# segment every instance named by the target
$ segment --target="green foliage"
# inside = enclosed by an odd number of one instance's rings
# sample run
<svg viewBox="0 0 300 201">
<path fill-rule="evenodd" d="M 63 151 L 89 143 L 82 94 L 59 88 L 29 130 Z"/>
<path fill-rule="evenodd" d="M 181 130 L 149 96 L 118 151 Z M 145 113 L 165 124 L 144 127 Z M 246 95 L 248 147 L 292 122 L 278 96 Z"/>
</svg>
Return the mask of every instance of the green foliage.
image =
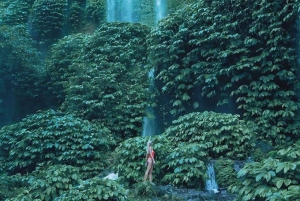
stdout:
<svg viewBox="0 0 300 201">
<path fill-rule="evenodd" d="M 124 188 L 119 184 L 115 181 L 111 180 L 97 178 L 93 178 L 82 182 L 79 186 L 74 187 L 71 189 L 66 193 L 54 200 L 59 201 L 72 201 L 85 200 L 102 201 L 106 200 L 113 201 L 125 201 L 127 196 L 126 197 L 126 192 Z"/>
<path fill-rule="evenodd" d="M 146 169 L 145 165 L 146 159 L 146 145 L 149 138 L 143 137 L 135 137 L 124 141 L 116 148 L 113 154 L 114 161 L 114 167 L 115 171 L 119 173 L 119 177 L 121 182 L 128 186 L 132 186 L 136 183 L 142 182 Z M 171 143 L 167 139 L 163 134 L 158 136 L 152 137 L 153 144 L 153 148 L 155 151 L 155 162 L 153 173 L 153 181 L 156 183 L 160 183 L 162 182 L 161 178 L 165 175 L 167 170 L 164 168 L 166 165 L 166 158 L 169 153 L 172 152 L 173 147 Z"/>
<path fill-rule="evenodd" d="M 9 1 L 9 3 L 2 13 L 0 11 L 0 16 L 2 20 L 2 24 L 1 22 L 0 24 L 10 25 L 11 26 L 13 25 L 24 24 L 28 22 L 28 18 L 33 1 L 34 0 L 16 0 L 12 1 Z"/>
<path fill-rule="evenodd" d="M 184 1 L 176 0 L 167 0 L 168 15 L 169 14 L 171 14 L 177 11 L 177 10 L 181 9 L 185 6 L 192 3 L 196 3 L 198 1 L 196 0 L 188 0 Z"/>
<path fill-rule="evenodd" d="M 117 135 L 123 138 L 137 136 L 141 133 L 142 123 L 142 119 L 145 114 L 145 109 L 150 103 L 149 99 L 150 95 L 148 77 L 148 69 L 143 67 L 146 55 L 145 38 L 149 31 L 148 27 L 139 24 L 119 23 L 110 23 L 104 25 L 91 35 L 85 35 L 79 34 L 66 37 L 52 48 L 52 55 L 47 62 L 47 68 L 52 78 L 53 85 L 64 88 L 66 98 L 62 108 L 76 113 L 85 119 L 98 121 Z M 65 94 L 59 94 L 62 98 Z"/>
<path fill-rule="evenodd" d="M 61 34 L 62 29 L 64 22 L 64 14 L 66 7 L 67 6 L 66 1 L 62 0 L 53 1 L 45 0 L 38 0 L 40 1 L 35 1 L 32 8 L 30 17 L 32 25 L 31 31 L 32 36 L 38 41 L 40 41 L 58 38 Z"/>
<path fill-rule="evenodd" d="M 251 157 L 252 157 L 254 161 L 259 162 L 264 159 L 267 158 L 269 157 L 267 156 L 269 152 L 273 150 L 273 147 L 272 147 L 270 142 L 268 141 L 256 141 L 256 147 L 251 155 Z"/>
<path fill-rule="evenodd" d="M 73 186 L 78 185 L 80 181 L 79 169 L 71 166 L 65 165 L 56 165 L 52 166 L 39 168 L 31 175 L 27 176 L 23 179 L 27 184 L 28 188 L 21 193 L 16 195 L 12 198 L 8 199 L 8 201 L 19 200 L 34 200 L 49 201 L 61 195 L 65 192 L 73 189 Z"/>
<path fill-rule="evenodd" d="M 229 159 L 217 159 L 219 160 L 215 161 L 214 166 L 216 174 L 216 180 L 218 184 L 219 187 L 225 187 L 225 188 L 237 182 L 237 176 L 236 172 L 234 168 L 234 161 Z"/>
<path fill-rule="evenodd" d="M 251 128 L 248 128 L 243 121 L 239 120 L 237 115 L 219 114 L 211 112 L 203 113 L 192 113 L 181 117 L 177 120 L 162 134 L 154 138 L 154 149 L 156 152 L 156 163 L 154 167 L 154 178 L 155 182 L 163 184 L 170 183 L 175 186 L 194 187 L 204 187 L 204 182 L 206 178 L 206 163 L 209 158 L 217 158 L 223 156 L 233 159 L 244 159 L 250 154 L 253 149 L 254 145 L 253 141 L 255 136 Z M 113 154 L 115 160 L 118 164 L 114 165 L 119 173 L 122 182 L 130 186 L 141 181 L 145 170 L 143 168 L 145 160 L 145 146 L 148 139 L 141 137 L 136 137 L 124 141 L 115 150 Z M 228 172 L 233 171 L 228 166 Z M 157 182 L 157 178 L 161 178 Z"/>
<path fill-rule="evenodd" d="M 238 172 L 238 176 L 241 180 L 241 182 L 233 185 L 229 188 L 232 192 L 238 194 L 237 200 L 247 201 L 248 200 L 253 200 L 280 201 L 285 200 L 296 201 L 300 199 L 299 189 L 300 191 L 300 172 L 299 168 L 300 160 L 299 162 L 300 150 L 299 152 L 300 145 L 300 141 L 297 141 L 294 145 L 278 151 L 271 152 L 269 155 L 270 157 L 259 162 L 248 163 Z"/>
<path fill-rule="evenodd" d="M 39 62 L 38 52 L 36 48 L 34 48 L 35 43 L 31 40 L 26 30 L 26 27 L 22 25 L 12 26 L 0 26 L 0 53 L 1 51 L 0 58 L 1 67 L 0 72 L 0 77 L 3 81 L 6 88 L 2 88 L 0 92 L 2 96 L 11 88 L 19 95 L 22 94 L 22 96 L 37 96 L 36 92 L 33 90 L 37 90 L 37 87 L 33 84 L 39 80 L 38 76 L 43 76 L 43 72 L 38 68 Z"/>
<path fill-rule="evenodd" d="M 130 190 L 128 194 L 128 200 L 145 201 L 149 201 L 153 200 L 153 197 L 158 197 L 160 193 L 160 191 L 159 189 L 148 182 L 144 183 L 138 183 L 134 185 L 133 184 L 133 189 Z"/>
<path fill-rule="evenodd" d="M 70 33 L 75 30 L 77 31 L 79 28 L 83 26 L 83 22 L 82 22 L 84 10 L 80 5 L 80 3 L 76 2 L 72 2 L 68 9 L 68 15 L 65 17 L 69 20 L 68 21 L 66 24 L 65 30 L 66 28 Z"/>
<path fill-rule="evenodd" d="M 207 161 L 207 154 L 199 144 L 197 143 L 178 142 L 176 147 L 174 146 L 171 153 L 167 156 L 166 160 L 162 166 L 162 168 L 166 168 L 167 170 L 162 180 L 163 182 L 170 183 L 175 186 L 186 187 L 205 187 L 204 184 L 206 176 L 206 166 L 204 161 Z"/>
<path fill-rule="evenodd" d="M 161 99 L 168 98 L 169 102 L 164 102 L 158 107 L 163 120 L 168 113 L 179 116 L 200 109 L 202 98 L 207 96 L 212 105 L 216 101 L 216 106 L 227 102 L 230 96 L 237 100 L 238 108 L 242 110 L 246 119 L 255 122 L 258 126 L 261 139 L 272 140 L 273 144 L 279 145 L 287 142 L 291 142 L 291 138 L 298 137 L 299 124 L 298 115 L 299 105 L 295 91 L 297 82 L 296 69 L 296 52 L 294 47 L 295 35 L 295 23 L 298 7 L 296 2 L 276 1 L 245 1 L 239 0 L 232 3 L 232 0 L 217 1 L 203 0 L 187 6 L 162 20 L 157 27 L 151 31 L 147 40 L 149 55 L 148 59 L 150 67 L 155 69 L 155 78 Z"/>
<path fill-rule="evenodd" d="M 139 8 L 139 21 L 144 24 L 146 24 L 150 26 L 154 26 L 155 24 L 155 7 L 152 5 L 155 5 L 155 0 L 150 0 L 146 1 L 139 1 L 140 5 L 136 7 Z"/>
<path fill-rule="evenodd" d="M 154 200 L 161 201 L 167 201 L 165 200 L 172 201 L 181 201 L 186 200 L 171 191 L 170 193 L 166 188 L 162 188 L 162 186 L 153 185 L 148 182 L 144 182 L 142 183 L 138 183 L 134 185 L 133 186 L 131 190 L 130 188 L 128 192 L 128 196 L 127 200 L 141 201 L 150 201 Z"/>
<path fill-rule="evenodd" d="M 3 104 L 0 109 L 5 117 L 5 124 L 14 122 L 21 119 L 28 114 L 31 114 L 39 109 L 45 108 L 52 100 L 51 96 L 45 97 L 47 93 L 47 75 L 41 66 L 40 55 L 35 47 L 35 43 L 30 37 L 24 25 L 9 26 L 5 25 L 0 27 L 0 62 L 1 66 L 0 71 L 0 96 L 3 101 Z M 6 107 L 2 106 L 6 105 Z"/>
<path fill-rule="evenodd" d="M 183 142 L 192 143 L 197 143 L 200 149 L 204 151 L 212 158 L 217 158 L 221 156 L 233 159 L 245 159 L 251 152 L 254 146 L 254 141 L 256 133 L 254 132 L 255 126 L 253 125 L 247 125 L 244 121 L 240 120 L 238 115 L 224 114 L 220 113 L 208 112 L 201 113 L 195 112 L 182 116 L 178 119 L 173 121 L 173 125 L 168 128 L 165 133 L 173 143 Z"/>
<path fill-rule="evenodd" d="M 147 138 L 136 137 L 134 138 L 128 139 L 122 142 L 115 150 L 113 154 L 115 160 L 114 167 L 117 172 L 119 172 L 119 177 L 121 181 L 127 185 L 133 185 L 133 184 L 138 182 L 142 182 L 144 174 L 145 169 L 144 165 L 146 161 L 145 156 L 146 158 L 146 150 Z M 154 172 L 154 174 L 157 168 L 153 167 L 155 168 Z"/>
<path fill-rule="evenodd" d="M 23 191 L 26 186 L 26 182 L 23 181 L 21 176 L 19 175 L 10 176 L 4 175 L 0 175 L 1 182 L 0 185 L 0 200 L 3 200 L 14 197 L 17 193 L 18 194 Z"/>
<path fill-rule="evenodd" d="M 86 18 L 87 20 L 92 22 L 98 25 L 106 22 L 106 1 L 104 0 L 91 0 L 87 5 L 86 10 L 85 8 L 86 14 Z"/>
<path fill-rule="evenodd" d="M 52 164 L 66 164 L 76 166 L 83 166 L 87 165 L 92 161 L 101 161 L 103 167 L 108 156 L 107 152 L 116 144 L 111 134 L 107 129 L 98 127 L 98 126 L 87 121 L 76 117 L 70 114 L 66 115 L 57 111 L 50 110 L 48 111 L 42 112 L 29 116 L 19 123 L 4 127 L 0 131 L 0 142 L 1 156 L 4 162 L 4 169 L 11 172 L 30 172 L 35 169 L 38 164 L 45 162 Z M 95 167 L 97 171 L 99 167 Z"/>
</svg>

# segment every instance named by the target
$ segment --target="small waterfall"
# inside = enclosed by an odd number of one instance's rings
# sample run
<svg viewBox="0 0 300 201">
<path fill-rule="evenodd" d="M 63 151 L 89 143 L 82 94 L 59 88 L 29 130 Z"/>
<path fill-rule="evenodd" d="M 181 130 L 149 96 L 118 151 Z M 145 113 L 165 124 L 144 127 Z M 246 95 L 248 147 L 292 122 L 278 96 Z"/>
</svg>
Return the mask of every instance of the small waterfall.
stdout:
<svg viewBox="0 0 300 201">
<path fill-rule="evenodd" d="M 115 0 L 107 0 L 107 22 L 115 22 L 116 20 L 115 12 L 116 10 L 116 5 Z"/>
<path fill-rule="evenodd" d="M 207 172 L 206 172 L 208 176 L 208 178 L 206 182 L 206 190 L 210 191 L 214 191 L 214 189 L 217 190 L 218 188 L 218 187 L 215 177 L 215 173 L 214 169 L 213 162 L 210 162 L 207 167 Z"/>
<path fill-rule="evenodd" d="M 160 20 L 166 16 L 166 11 L 167 7 L 166 0 L 156 0 L 155 5 L 156 19 L 156 23 Z"/>
</svg>

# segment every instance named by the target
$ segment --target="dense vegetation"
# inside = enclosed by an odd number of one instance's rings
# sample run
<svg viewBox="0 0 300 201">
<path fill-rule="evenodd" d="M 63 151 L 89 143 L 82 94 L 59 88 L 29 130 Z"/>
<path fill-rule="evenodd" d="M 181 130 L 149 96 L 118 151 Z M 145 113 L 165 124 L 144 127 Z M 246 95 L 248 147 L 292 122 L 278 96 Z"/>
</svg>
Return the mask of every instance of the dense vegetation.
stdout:
<svg viewBox="0 0 300 201">
<path fill-rule="evenodd" d="M 152 196 L 160 196 L 153 186 L 141 183 L 144 172 L 145 146 L 148 138 L 141 136 L 143 119 L 147 114 L 147 107 L 153 107 L 162 133 L 152 137 L 157 154 L 154 175 L 156 183 L 184 188 L 205 188 L 207 162 L 214 160 L 217 183 L 235 195 L 238 201 L 255 200 L 280 201 L 284 200 L 299 201 L 300 182 L 299 103 L 299 82 L 297 68 L 298 35 L 297 30 L 299 1 L 245 0 L 212 0 L 188 1 L 168 0 L 169 15 L 154 26 L 153 5 L 154 1 L 144 2 L 135 7 L 136 18 L 145 24 L 122 22 L 106 23 L 106 0 L 51 1 L 47 0 L 6 0 L 0 2 L 0 120 L 1 124 L 0 135 L 0 199 L 9 201 L 16 200 L 151 200 Z M 116 172 L 120 175 L 117 181 L 103 179 L 109 172 Z M 154 78 L 148 75 L 150 69 L 154 69 Z M 237 164 L 241 165 L 238 173 L 235 168 Z"/>
</svg>

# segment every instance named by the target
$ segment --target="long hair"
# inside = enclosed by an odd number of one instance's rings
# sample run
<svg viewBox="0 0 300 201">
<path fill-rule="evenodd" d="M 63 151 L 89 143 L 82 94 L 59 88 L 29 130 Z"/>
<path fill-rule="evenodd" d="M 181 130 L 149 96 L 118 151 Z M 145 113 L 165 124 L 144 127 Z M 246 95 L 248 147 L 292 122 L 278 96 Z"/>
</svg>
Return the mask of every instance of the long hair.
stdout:
<svg viewBox="0 0 300 201">
<path fill-rule="evenodd" d="M 150 154 L 150 147 L 152 142 L 150 138 L 147 143 L 146 151 L 147 155 Z"/>
</svg>

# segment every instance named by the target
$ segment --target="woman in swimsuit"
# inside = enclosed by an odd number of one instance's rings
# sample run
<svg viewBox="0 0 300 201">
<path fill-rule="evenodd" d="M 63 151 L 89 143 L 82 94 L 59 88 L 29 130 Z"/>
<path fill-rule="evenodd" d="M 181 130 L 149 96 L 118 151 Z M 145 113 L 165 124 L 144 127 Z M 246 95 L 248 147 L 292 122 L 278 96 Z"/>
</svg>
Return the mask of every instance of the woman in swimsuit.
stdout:
<svg viewBox="0 0 300 201">
<path fill-rule="evenodd" d="M 147 169 L 144 176 L 144 182 L 149 178 L 150 183 L 153 184 L 152 182 L 153 178 L 152 176 L 153 168 L 153 167 L 155 163 L 154 157 L 155 153 L 152 147 L 152 142 L 149 140 L 147 143 L 147 152 L 146 157 L 147 165 Z"/>
</svg>

